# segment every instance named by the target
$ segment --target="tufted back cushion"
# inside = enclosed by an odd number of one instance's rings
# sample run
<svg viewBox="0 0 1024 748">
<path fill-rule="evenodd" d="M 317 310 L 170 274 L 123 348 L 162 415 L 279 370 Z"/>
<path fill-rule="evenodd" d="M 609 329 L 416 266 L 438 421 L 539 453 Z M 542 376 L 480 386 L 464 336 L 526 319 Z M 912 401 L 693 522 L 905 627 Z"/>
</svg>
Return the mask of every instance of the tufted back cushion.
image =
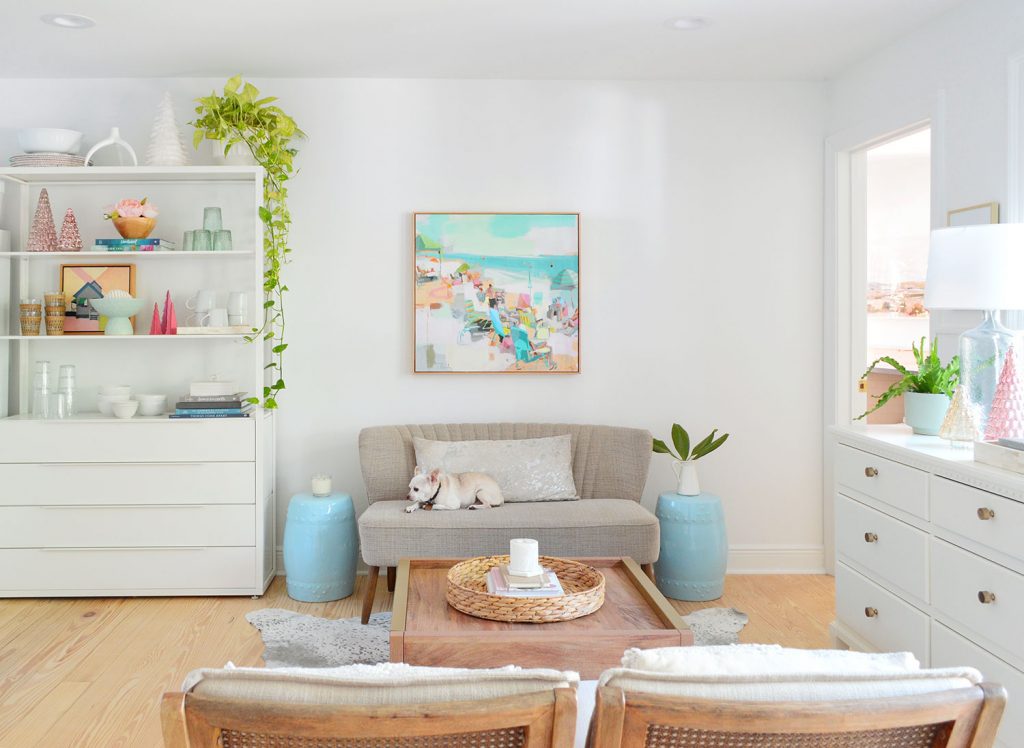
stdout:
<svg viewBox="0 0 1024 748">
<path fill-rule="evenodd" d="M 369 502 L 405 499 L 408 484 L 415 468 L 414 437 L 445 441 L 527 439 L 568 434 L 572 437 L 574 481 L 581 499 L 613 498 L 640 501 L 647 476 L 651 454 L 652 438 L 648 430 L 596 425 L 531 423 L 490 423 L 486 424 L 446 424 L 367 427 L 361 431 L 359 437 L 360 462 Z"/>
</svg>

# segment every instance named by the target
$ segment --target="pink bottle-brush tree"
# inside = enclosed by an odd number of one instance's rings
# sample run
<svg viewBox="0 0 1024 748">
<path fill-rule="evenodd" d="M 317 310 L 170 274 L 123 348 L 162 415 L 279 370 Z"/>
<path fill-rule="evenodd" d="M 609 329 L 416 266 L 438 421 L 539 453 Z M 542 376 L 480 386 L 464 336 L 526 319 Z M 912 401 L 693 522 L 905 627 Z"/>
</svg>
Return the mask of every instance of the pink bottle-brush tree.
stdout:
<svg viewBox="0 0 1024 748">
<path fill-rule="evenodd" d="M 151 325 L 149 335 L 159 335 L 163 334 L 163 328 L 159 312 L 158 304 L 154 303 Z"/>
<path fill-rule="evenodd" d="M 175 307 L 172 299 L 169 303 L 169 307 L 166 324 L 166 329 L 165 333 L 169 335 L 177 335 L 178 330 Z"/>
<path fill-rule="evenodd" d="M 1024 436 L 1024 389 L 1017 372 L 1016 350 L 1012 345 L 1007 353 L 995 392 L 991 409 L 985 432 L 985 440 L 992 440 L 1003 438 L 1018 438 Z"/>
</svg>

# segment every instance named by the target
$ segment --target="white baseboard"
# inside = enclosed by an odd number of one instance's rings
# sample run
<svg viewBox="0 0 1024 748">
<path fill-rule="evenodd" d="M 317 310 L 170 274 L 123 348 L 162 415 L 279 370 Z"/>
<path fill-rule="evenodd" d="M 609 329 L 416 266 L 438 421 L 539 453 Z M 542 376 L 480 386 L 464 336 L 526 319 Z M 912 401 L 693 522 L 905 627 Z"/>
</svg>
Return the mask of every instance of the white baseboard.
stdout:
<svg viewBox="0 0 1024 748">
<path fill-rule="evenodd" d="M 729 548 L 727 574 L 826 574 L 824 559 L 824 548 L 820 545 L 733 545 Z"/>
<path fill-rule="evenodd" d="M 728 574 L 826 574 L 824 560 L 824 546 L 777 545 L 735 545 L 730 547 L 728 559 Z M 285 572 L 282 547 L 278 546 L 276 550 L 277 560 L 276 567 L 278 576 L 283 576 Z M 365 568 L 361 562 L 357 573 L 363 575 L 367 573 Z"/>
</svg>

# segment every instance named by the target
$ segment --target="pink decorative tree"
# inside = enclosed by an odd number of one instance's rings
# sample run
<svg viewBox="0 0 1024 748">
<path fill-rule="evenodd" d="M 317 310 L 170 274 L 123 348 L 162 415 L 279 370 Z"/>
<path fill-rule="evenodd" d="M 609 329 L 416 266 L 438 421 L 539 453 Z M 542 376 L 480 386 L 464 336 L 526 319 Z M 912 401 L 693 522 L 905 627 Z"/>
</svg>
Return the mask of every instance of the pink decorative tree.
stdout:
<svg viewBox="0 0 1024 748">
<path fill-rule="evenodd" d="M 163 330 L 159 312 L 158 304 L 154 303 L 153 313 L 151 322 L 150 335 L 159 335 L 163 334 Z"/>
<path fill-rule="evenodd" d="M 1016 352 L 1012 344 L 1006 354 L 1002 370 L 1000 374 L 985 432 L 985 440 L 992 440 L 1002 438 L 1018 438 L 1024 435 L 1024 389 L 1017 372 Z"/>
<path fill-rule="evenodd" d="M 27 251 L 49 252 L 57 249 L 58 241 L 50 201 L 47 190 L 43 188 L 40 193 L 27 244 Z"/>
<path fill-rule="evenodd" d="M 82 241 L 76 218 L 72 209 L 66 210 L 57 246 L 59 251 L 80 251 L 82 248 Z"/>
<path fill-rule="evenodd" d="M 169 291 L 166 292 L 161 328 L 163 334 L 172 335 L 177 334 L 177 328 L 176 315 L 173 302 Z"/>
</svg>

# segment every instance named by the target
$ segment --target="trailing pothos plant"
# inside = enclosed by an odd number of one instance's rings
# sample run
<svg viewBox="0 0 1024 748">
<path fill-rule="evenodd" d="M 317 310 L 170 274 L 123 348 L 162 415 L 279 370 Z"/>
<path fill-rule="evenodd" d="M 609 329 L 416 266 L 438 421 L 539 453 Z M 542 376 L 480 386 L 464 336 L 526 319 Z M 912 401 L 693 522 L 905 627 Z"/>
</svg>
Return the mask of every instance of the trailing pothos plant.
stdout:
<svg viewBox="0 0 1024 748">
<path fill-rule="evenodd" d="M 223 142 L 225 157 L 235 145 L 243 144 L 264 170 L 263 203 L 258 210 L 264 229 L 263 315 L 261 325 L 253 328 L 245 340 L 267 342 L 271 344 L 272 359 L 266 368 L 271 370 L 271 384 L 263 387 L 262 407 L 269 409 L 278 408 L 278 397 L 285 388 L 283 355 L 286 350 L 284 295 L 288 290 L 281 277 L 282 266 L 289 261 L 288 235 L 291 219 L 287 204 L 287 182 L 293 174 L 293 162 L 297 151 L 292 145 L 293 139 L 305 137 L 291 117 L 274 104 L 276 97 L 259 98 L 259 90 L 238 75 L 227 80 L 222 94 L 213 93 L 197 99 L 194 139 L 195 148 L 205 139 Z M 260 397 L 251 397 L 250 402 L 260 404 Z"/>
<path fill-rule="evenodd" d="M 937 338 L 932 342 L 929 354 L 924 352 L 926 338 L 922 337 L 919 345 L 912 342 L 912 351 L 918 371 L 912 371 L 891 356 L 883 356 L 872 362 L 861 378 L 867 377 L 879 364 L 884 363 L 890 366 L 900 374 L 900 378 L 879 396 L 875 405 L 857 418 L 859 420 L 882 407 L 891 400 L 907 392 L 927 394 L 943 394 L 951 398 L 959 382 L 960 368 L 959 356 L 954 356 L 944 367 L 940 361 L 937 348 Z"/>
</svg>

